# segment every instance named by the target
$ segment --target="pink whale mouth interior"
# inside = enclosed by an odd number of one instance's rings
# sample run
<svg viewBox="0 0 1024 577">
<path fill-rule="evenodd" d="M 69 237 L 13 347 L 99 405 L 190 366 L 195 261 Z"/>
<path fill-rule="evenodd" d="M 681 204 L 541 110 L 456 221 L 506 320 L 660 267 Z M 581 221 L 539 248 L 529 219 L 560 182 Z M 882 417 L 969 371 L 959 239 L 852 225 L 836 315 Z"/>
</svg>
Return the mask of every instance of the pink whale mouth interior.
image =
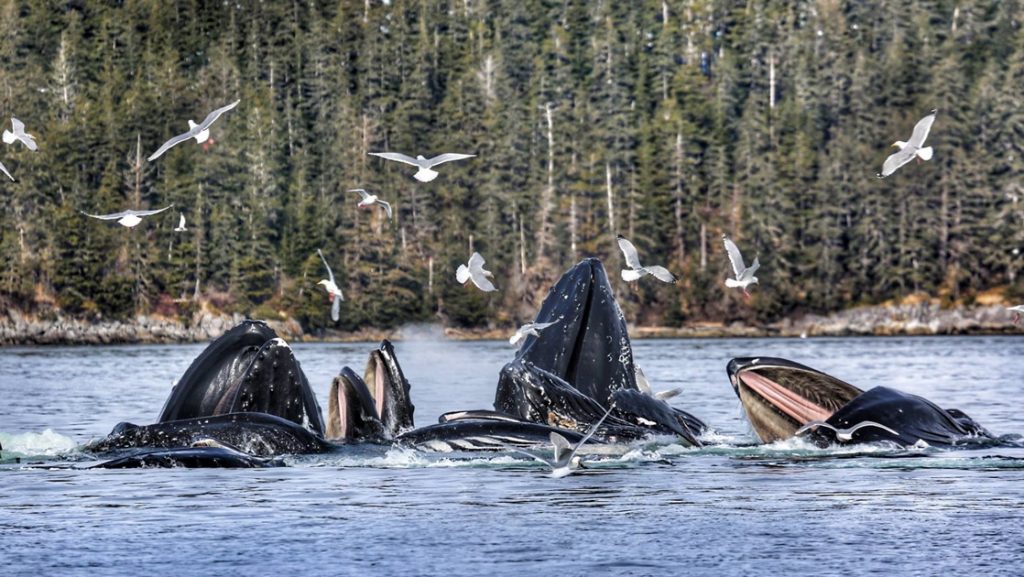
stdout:
<svg viewBox="0 0 1024 577">
<path fill-rule="evenodd" d="M 742 383 L 772 406 L 794 420 L 801 426 L 813 420 L 826 420 L 831 416 L 832 412 L 790 390 L 783 386 L 753 371 L 742 371 L 738 376 Z"/>
<path fill-rule="evenodd" d="M 339 438 L 343 439 L 347 438 L 348 420 L 349 420 L 348 409 L 348 405 L 346 395 L 346 390 L 347 386 L 344 382 L 340 382 L 336 392 L 338 408 L 338 432 Z"/>
</svg>

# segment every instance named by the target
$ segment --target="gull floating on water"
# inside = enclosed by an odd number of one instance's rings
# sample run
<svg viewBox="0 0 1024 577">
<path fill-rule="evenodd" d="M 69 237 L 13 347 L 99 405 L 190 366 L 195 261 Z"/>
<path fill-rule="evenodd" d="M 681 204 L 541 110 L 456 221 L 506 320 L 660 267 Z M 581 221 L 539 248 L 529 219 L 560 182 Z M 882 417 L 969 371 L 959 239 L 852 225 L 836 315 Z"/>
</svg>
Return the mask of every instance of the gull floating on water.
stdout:
<svg viewBox="0 0 1024 577">
<path fill-rule="evenodd" d="M 625 258 L 628 269 L 623 269 L 621 273 L 623 280 L 630 282 L 635 281 L 648 274 L 666 283 L 676 283 L 676 277 L 664 267 L 658 266 L 652 266 L 644 267 L 640 263 L 637 251 L 633 244 L 622 236 L 618 234 L 617 241 L 619 246 Z"/>
<path fill-rule="evenodd" d="M 800 436 L 812 428 L 823 427 L 830 429 L 835 432 L 837 440 L 844 442 L 851 441 L 854 433 L 858 430 L 865 427 L 874 427 L 882 429 L 898 437 L 899 433 L 886 426 L 873 421 L 863 421 L 849 428 L 843 429 L 838 428 L 826 422 L 818 420 L 812 420 L 795 432 L 795 436 Z"/>
<path fill-rule="evenodd" d="M 532 336 L 539 337 L 539 331 L 543 330 L 559 322 L 560 318 L 554 321 L 545 323 L 540 323 L 530 322 L 523 325 L 515 331 L 515 333 L 510 337 L 509 341 L 511 345 L 517 345 L 528 336 Z"/>
<path fill-rule="evenodd" d="M 332 321 L 338 322 L 340 314 L 340 302 L 344 300 L 342 292 L 335 282 L 335 278 L 332 271 L 320 249 L 317 249 L 317 253 L 321 259 L 328 273 L 328 279 L 321 280 L 316 284 L 323 285 L 329 297 L 329 301 L 332 303 L 331 314 Z"/>
<path fill-rule="evenodd" d="M 574 447 L 560 434 L 556 432 L 550 432 L 550 439 L 554 449 L 553 459 L 549 459 L 531 452 L 520 450 L 515 451 L 549 465 L 552 470 L 550 477 L 555 478 L 562 478 L 583 467 L 581 459 L 575 455 L 580 448 L 591 438 L 613 409 L 609 408 L 606 412 L 588 431 L 578 444 Z"/>
<path fill-rule="evenodd" d="M 460 265 L 456 272 L 456 276 L 457 280 L 460 284 L 464 284 L 470 280 L 481 290 L 485 292 L 491 292 L 497 290 L 488 277 L 493 277 L 492 273 L 483 269 L 484 261 L 483 257 L 475 251 L 470 258 L 467 265 Z"/>
<path fill-rule="evenodd" d="M 187 121 L 190 127 L 189 131 L 175 136 L 167 141 L 154 153 L 147 160 L 153 161 L 162 155 L 171 148 L 185 141 L 193 138 L 200 144 L 207 141 L 210 136 L 209 128 L 220 116 L 234 108 L 239 104 L 240 100 L 237 100 L 232 103 L 211 112 L 207 116 L 201 123 L 197 124 L 192 120 Z"/>
<path fill-rule="evenodd" d="M 13 177 L 5 166 L 0 161 L 0 172 L 1 172 L 8 177 L 11 181 L 15 181 L 14 177 Z"/>
<path fill-rule="evenodd" d="M 176 232 L 183 232 L 187 231 L 186 224 L 186 220 L 183 213 L 180 213 L 179 223 L 177 227 L 173 230 Z"/>
<path fill-rule="evenodd" d="M 349 189 L 349 192 L 357 192 L 361 195 L 361 200 L 357 205 L 358 207 L 363 208 L 371 206 L 375 204 L 382 206 L 384 208 L 389 219 L 392 219 L 392 209 L 389 203 L 380 199 L 377 195 L 371 194 L 361 188 Z"/>
<path fill-rule="evenodd" d="M 725 285 L 730 288 L 742 288 L 743 291 L 747 298 L 751 298 L 747 288 L 750 284 L 759 284 L 757 278 L 753 275 L 760 268 L 759 260 L 756 256 L 754 261 L 750 267 L 746 267 L 741 254 L 736 244 L 723 234 L 723 240 L 735 277 L 725 279 Z"/>
<path fill-rule="evenodd" d="M 897 141 L 891 145 L 900 149 L 888 157 L 884 162 L 882 172 L 876 175 L 880 178 L 885 178 L 915 158 L 926 161 L 932 159 L 933 151 L 932 147 L 922 147 L 936 116 L 937 109 L 933 109 L 930 114 L 921 119 L 915 126 L 909 142 Z"/>
<path fill-rule="evenodd" d="M 1021 319 L 1021 315 L 1024 314 L 1024 305 L 1015 305 L 1017 306 L 1010 307 L 1006 310 L 1013 312 L 1014 323 L 1018 325 Z"/>
<path fill-rule="evenodd" d="M 80 211 L 84 215 L 97 219 L 110 221 L 113 220 L 124 227 L 131 228 L 136 226 L 142 221 L 142 217 L 154 215 L 165 211 L 173 207 L 174 203 L 164 208 L 153 210 L 127 210 L 116 213 L 101 215 L 95 215 Z"/>
<path fill-rule="evenodd" d="M 22 142 L 30 151 L 37 151 L 37 145 L 32 135 L 25 132 L 24 124 L 16 118 L 12 117 L 12 131 L 4 129 L 2 136 L 3 142 L 10 145 L 16 141 Z"/>
<path fill-rule="evenodd" d="M 368 154 L 390 160 L 400 162 L 418 167 L 418 171 L 412 176 L 419 181 L 426 183 L 435 179 L 439 174 L 431 168 L 443 163 L 475 157 L 476 155 L 471 154 L 451 153 L 441 154 L 432 158 L 428 159 L 419 154 L 415 159 L 409 156 L 401 153 L 387 152 L 372 152 Z"/>
<path fill-rule="evenodd" d="M 655 393 L 645 375 L 639 366 L 635 365 L 635 372 L 636 382 L 639 389 L 643 394 L 662 400 L 666 400 L 674 397 L 678 395 L 682 392 L 682 388 L 675 388 Z"/>
</svg>

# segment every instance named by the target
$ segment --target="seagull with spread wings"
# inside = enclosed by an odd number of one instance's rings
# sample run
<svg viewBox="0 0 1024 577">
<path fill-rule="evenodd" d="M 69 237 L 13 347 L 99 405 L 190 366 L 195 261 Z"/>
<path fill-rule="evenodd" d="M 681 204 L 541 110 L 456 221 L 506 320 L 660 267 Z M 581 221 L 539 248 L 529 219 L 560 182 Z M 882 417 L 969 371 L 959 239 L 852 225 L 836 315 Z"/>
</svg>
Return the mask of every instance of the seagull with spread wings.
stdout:
<svg viewBox="0 0 1024 577">
<path fill-rule="evenodd" d="M 356 192 L 360 194 L 362 200 L 356 205 L 360 208 L 370 207 L 376 204 L 382 206 L 390 220 L 392 217 L 392 207 L 389 203 L 380 199 L 377 195 L 368 193 L 365 189 L 358 188 L 356 189 L 349 189 L 349 192 Z"/>
<path fill-rule="evenodd" d="M 115 213 L 100 215 L 95 215 L 80 211 L 84 215 L 93 218 L 109 221 L 117 221 L 117 223 L 127 228 L 132 228 L 142 222 L 142 217 L 158 214 L 172 208 L 174 203 L 164 208 L 152 210 L 127 210 Z"/>
<path fill-rule="evenodd" d="M 147 160 L 152 161 L 158 158 L 171 148 L 181 143 L 190 139 L 195 139 L 197 143 L 201 144 L 207 141 L 210 136 L 210 127 L 220 116 L 236 107 L 241 100 L 237 100 L 227 105 L 211 112 L 207 116 L 201 123 L 197 124 L 192 120 L 188 121 L 190 129 L 186 132 L 173 137 L 167 141 L 154 153 Z"/>
<path fill-rule="evenodd" d="M 867 420 L 845 429 L 838 428 L 824 421 L 818 420 L 812 420 L 795 432 L 795 436 L 800 436 L 811 430 L 822 426 L 835 432 L 837 440 L 841 442 L 848 442 L 852 440 L 852 435 L 858 430 L 862 428 L 869 427 L 879 428 L 893 435 L 898 437 L 899 433 L 888 427 L 876 422 Z"/>
<path fill-rule="evenodd" d="M 876 175 L 880 178 L 888 177 L 899 168 L 916 158 L 920 161 L 929 161 L 934 153 L 932 147 L 922 147 L 928 135 L 937 113 L 937 109 L 933 109 L 930 114 L 918 121 L 913 130 L 912 136 L 908 142 L 897 141 L 891 145 L 899 150 L 888 157 L 884 162 L 882 172 Z"/>
<path fill-rule="evenodd" d="M 623 280 L 630 282 L 635 281 L 646 275 L 651 275 L 660 280 L 667 283 L 676 283 L 676 278 L 672 273 L 665 268 L 660 266 L 649 266 L 645 267 L 641 265 L 636 248 L 631 242 L 619 234 L 616 239 L 625 259 L 628 269 L 623 269 L 621 273 Z"/>
<path fill-rule="evenodd" d="M 453 153 L 444 153 L 429 159 L 419 155 L 415 158 L 409 156 L 401 153 L 389 152 L 370 152 L 369 155 L 380 157 L 389 160 L 405 163 L 417 167 L 418 171 L 412 176 L 419 181 L 424 183 L 432 181 L 438 176 L 438 172 L 432 170 L 432 167 L 448 162 L 475 157 L 476 155 L 471 154 Z"/>
<path fill-rule="evenodd" d="M 554 478 L 562 478 L 583 467 L 581 459 L 575 455 L 579 450 L 595 433 L 612 411 L 611 406 L 598 421 L 592 425 L 583 438 L 573 447 L 566 438 L 557 432 L 550 432 L 550 439 L 554 449 L 553 459 L 549 459 L 531 452 L 520 450 L 515 451 L 519 453 L 546 464 L 552 469 L 550 476 Z"/>
<path fill-rule="evenodd" d="M 725 285 L 730 288 L 741 288 L 748 299 L 751 296 L 747 290 L 747 287 L 752 284 L 759 284 L 757 278 L 753 275 L 760 267 L 759 260 L 756 256 L 754 261 L 750 267 L 746 267 L 741 254 L 736 244 L 723 234 L 723 240 L 735 277 L 725 279 Z"/>
<path fill-rule="evenodd" d="M 12 117 L 12 130 L 4 130 L 2 136 L 3 142 L 7 144 L 11 144 L 17 141 L 21 142 L 31 151 L 37 151 L 38 147 L 33 136 L 25 132 L 25 126 L 19 119 Z"/>
<path fill-rule="evenodd" d="M 341 289 L 337 285 L 332 271 L 320 249 L 317 249 L 317 253 L 322 261 L 327 271 L 328 279 L 321 280 L 316 284 L 323 285 L 327 293 L 332 306 L 331 311 L 331 317 L 334 322 L 338 322 L 340 315 L 340 304 L 344 299 Z"/>
<path fill-rule="evenodd" d="M 555 321 L 543 323 L 534 322 L 530 322 L 523 325 L 510 337 L 509 341 L 511 345 L 517 345 L 528 336 L 540 337 L 539 332 L 559 322 L 560 319 L 556 319 Z"/>
<path fill-rule="evenodd" d="M 493 278 L 493 273 L 482 268 L 486 260 L 477 252 L 474 252 L 471 256 L 467 265 L 460 265 L 456 272 L 457 281 L 462 285 L 471 280 L 476 287 L 485 292 L 489 292 L 496 291 L 496 288 L 488 277 Z"/>
</svg>

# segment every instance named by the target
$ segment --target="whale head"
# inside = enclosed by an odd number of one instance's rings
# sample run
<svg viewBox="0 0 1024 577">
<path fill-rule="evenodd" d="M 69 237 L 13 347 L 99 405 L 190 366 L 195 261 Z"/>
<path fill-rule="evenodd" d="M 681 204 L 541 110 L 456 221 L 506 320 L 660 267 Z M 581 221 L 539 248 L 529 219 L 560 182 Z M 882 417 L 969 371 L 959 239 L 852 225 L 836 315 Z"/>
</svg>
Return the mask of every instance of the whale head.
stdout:
<svg viewBox="0 0 1024 577">
<path fill-rule="evenodd" d="M 243 321 L 208 346 L 194 361 L 172 390 L 158 420 L 162 422 L 219 415 L 237 412 L 260 412 L 280 417 L 300 425 L 313 432 L 323 434 L 323 425 L 320 408 L 306 378 L 290 347 L 265 323 L 258 321 Z"/>
<path fill-rule="evenodd" d="M 761 357 L 757 358 L 734 358 L 727 364 L 727 372 L 734 391 L 740 400 L 750 424 L 759 438 L 765 443 L 792 437 L 797 429 L 813 420 L 827 420 L 834 412 L 854 398 L 861 394 L 861 390 L 836 378 L 801 364 L 780 358 Z"/>
</svg>

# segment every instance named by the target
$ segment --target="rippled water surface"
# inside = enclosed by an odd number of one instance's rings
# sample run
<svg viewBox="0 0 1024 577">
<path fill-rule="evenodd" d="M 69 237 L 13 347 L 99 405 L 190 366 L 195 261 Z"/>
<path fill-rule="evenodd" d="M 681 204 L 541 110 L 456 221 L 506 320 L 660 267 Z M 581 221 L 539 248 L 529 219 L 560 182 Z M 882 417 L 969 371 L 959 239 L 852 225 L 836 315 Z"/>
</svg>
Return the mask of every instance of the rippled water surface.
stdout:
<svg viewBox="0 0 1024 577">
<path fill-rule="evenodd" d="M 711 423 L 721 444 L 698 450 L 654 442 L 623 448 L 618 455 L 594 457 L 582 473 L 555 480 L 534 464 L 509 455 L 432 454 L 394 448 L 357 447 L 322 456 L 289 458 L 286 469 L 84 471 L 76 445 L 105 434 L 118 422 L 152 423 L 176 380 L 203 346 L 0 349 L 0 441 L 5 449 L 0 470 L 0 575 L 282 575 L 565 575 L 994 574 L 1021 575 L 1024 565 L 1024 448 L 895 453 L 878 448 L 820 450 L 796 441 L 755 448 L 724 370 L 731 356 L 782 356 L 808 364 L 864 388 L 883 384 L 927 397 L 944 407 L 959 407 L 996 434 L 1024 433 L 1024 383 L 1018 363 L 1024 352 L 1022 337 L 930 338 L 763 340 L 663 340 L 634 342 L 635 357 L 657 390 L 680 386 L 685 392 L 671 401 Z M 513 355 L 507 343 L 431 341 L 396 343 L 398 357 L 411 383 L 418 425 L 430 424 L 445 410 L 491 407 L 498 371 Z M 303 344 L 293 347 L 323 405 L 330 380 L 344 364 L 361 370 L 372 344 Z"/>
</svg>

